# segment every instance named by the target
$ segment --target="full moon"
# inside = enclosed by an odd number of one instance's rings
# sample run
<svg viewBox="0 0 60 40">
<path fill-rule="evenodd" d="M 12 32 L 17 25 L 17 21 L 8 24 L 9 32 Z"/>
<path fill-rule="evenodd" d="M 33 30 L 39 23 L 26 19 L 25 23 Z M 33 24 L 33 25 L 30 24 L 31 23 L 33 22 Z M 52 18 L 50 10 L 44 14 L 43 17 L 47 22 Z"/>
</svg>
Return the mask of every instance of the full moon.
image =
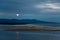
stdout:
<svg viewBox="0 0 60 40">
<path fill-rule="evenodd" d="M 19 14 L 16 14 L 16 16 L 19 16 Z"/>
</svg>

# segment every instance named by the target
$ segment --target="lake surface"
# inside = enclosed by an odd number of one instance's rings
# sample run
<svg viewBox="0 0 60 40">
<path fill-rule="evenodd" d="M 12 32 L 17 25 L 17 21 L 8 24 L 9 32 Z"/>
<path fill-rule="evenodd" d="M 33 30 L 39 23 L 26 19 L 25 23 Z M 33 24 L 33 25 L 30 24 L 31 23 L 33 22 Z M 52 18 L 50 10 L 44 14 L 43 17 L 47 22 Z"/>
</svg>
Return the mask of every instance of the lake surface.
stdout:
<svg viewBox="0 0 60 40">
<path fill-rule="evenodd" d="M 60 31 L 38 31 L 32 32 L 34 31 L 28 32 L 29 31 L 25 31 L 23 32 L 19 32 L 19 40 L 60 40 Z M 4 31 L 0 30 L 0 40 L 16 40 L 16 32 L 12 31 L 14 32 L 10 31 Z M 0 25 L 0 29 L 13 28 L 17 27 L 15 26 L 6 26 Z"/>
</svg>

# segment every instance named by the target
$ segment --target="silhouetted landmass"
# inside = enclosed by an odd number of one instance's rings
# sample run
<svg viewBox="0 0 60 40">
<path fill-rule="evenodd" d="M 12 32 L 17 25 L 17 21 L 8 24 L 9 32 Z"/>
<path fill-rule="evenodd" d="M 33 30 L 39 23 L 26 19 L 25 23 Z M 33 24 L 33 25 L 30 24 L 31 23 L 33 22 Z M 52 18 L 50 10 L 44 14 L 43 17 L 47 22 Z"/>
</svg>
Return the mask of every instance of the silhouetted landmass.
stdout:
<svg viewBox="0 0 60 40">
<path fill-rule="evenodd" d="M 56 22 L 52 22 L 42 21 L 34 19 L 19 19 L 21 20 L 17 19 L 0 19 L 0 24 L 6 24 L 4 25 L 8 24 L 11 25 L 15 25 L 19 24 L 17 25 L 24 24 L 35 24 L 46 23 L 44 24 L 49 23 L 52 24 L 50 23 L 56 24 Z M 59 23 L 58 22 L 58 24 L 59 24 Z"/>
</svg>

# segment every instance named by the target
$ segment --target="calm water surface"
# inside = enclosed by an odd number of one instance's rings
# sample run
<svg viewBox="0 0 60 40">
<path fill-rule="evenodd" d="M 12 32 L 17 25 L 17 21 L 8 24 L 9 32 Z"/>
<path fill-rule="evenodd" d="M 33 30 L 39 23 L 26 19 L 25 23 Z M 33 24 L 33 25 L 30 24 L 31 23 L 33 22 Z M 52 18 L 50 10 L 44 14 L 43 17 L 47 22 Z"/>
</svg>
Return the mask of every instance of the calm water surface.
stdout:
<svg viewBox="0 0 60 40">
<path fill-rule="evenodd" d="M 19 32 L 19 40 L 60 40 L 60 31 L 38 31 L 32 32 L 34 31 L 31 32 L 25 31 L 23 32 Z M 0 34 L 0 40 L 16 40 L 16 32 L 8 31 L 2 31 L 1 29 Z M 0 25 L 0 29 L 13 28 L 15 28 L 15 26 L 6 26 Z"/>
</svg>

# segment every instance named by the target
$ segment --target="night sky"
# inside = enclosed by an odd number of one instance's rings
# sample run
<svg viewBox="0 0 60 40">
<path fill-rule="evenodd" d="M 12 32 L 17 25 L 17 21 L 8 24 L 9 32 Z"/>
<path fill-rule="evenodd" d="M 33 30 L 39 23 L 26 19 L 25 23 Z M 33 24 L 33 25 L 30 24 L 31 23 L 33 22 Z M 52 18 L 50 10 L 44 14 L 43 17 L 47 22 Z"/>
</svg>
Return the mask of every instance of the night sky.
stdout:
<svg viewBox="0 0 60 40">
<path fill-rule="evenodd" d="M 0 0 L 0 20 L 1 18 L 8 19 L 34 19 L 46 21 L 56 22 L 60 22 L 60 0 Z M 18 17 L 16 15 L 17 13 L 20 14 Z"/>
</svg>

